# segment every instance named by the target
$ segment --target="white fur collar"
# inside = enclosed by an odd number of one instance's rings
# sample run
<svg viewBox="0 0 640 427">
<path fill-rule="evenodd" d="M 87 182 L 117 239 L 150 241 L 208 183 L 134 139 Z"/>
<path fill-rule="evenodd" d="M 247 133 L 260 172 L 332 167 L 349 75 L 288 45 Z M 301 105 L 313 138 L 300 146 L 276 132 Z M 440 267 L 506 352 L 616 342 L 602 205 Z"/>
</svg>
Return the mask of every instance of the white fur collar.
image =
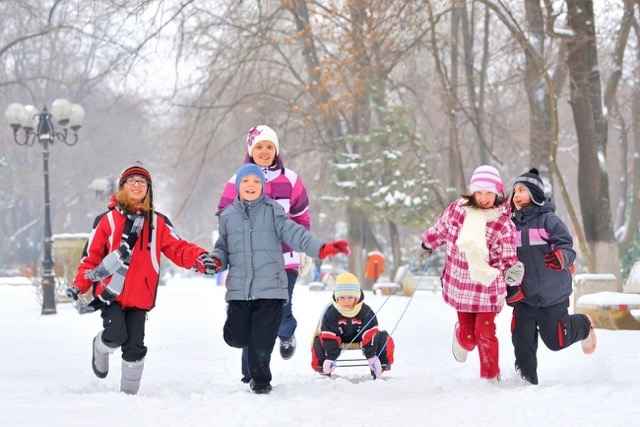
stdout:
<svg viewBox="0 0 640 427">
<path fill-rule="evenodd" d="M 456 243 L 462 253 L 466 255 L 471 279 L 488 286 L 495 280 L 500 271 L 487 263 L 489 253 L 486 241 L 486 223 L 497 220 L 501 214 L 498 208 L 486 209 L 479 209 L 465 206 L 466 216 Z"/>
</svg>

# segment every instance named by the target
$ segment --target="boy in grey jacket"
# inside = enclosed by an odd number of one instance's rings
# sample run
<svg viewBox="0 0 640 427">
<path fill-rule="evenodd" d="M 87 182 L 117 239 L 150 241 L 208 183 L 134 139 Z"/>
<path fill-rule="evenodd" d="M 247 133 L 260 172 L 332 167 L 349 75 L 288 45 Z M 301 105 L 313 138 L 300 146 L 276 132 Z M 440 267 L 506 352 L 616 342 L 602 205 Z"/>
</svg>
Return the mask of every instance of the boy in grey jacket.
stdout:
<svg viewBox="0 0 640 427">
<path fill-rule="evenodd" d="M 281 248 L 282 241 L 297 251 L 306 253 L 312 257 L 323 259 L 340 253 L 349 254 L 349 243 L 340 239 L 324 244 L 305 229 L 287 217 L 282 207 L 264 194 L 265 179 L 262 171 L 256 164 L 244 164 L 237 172 L 235 185 L 238 197 L 227 207 L 219 213 L 219 237 L 211 255 L 219 271 L 229 268 L 226 280 L 227 319 L 223 331 L 225 342 L 235 348 L 248 347 L 248 363 L 251 390 L 258 394 L 269 393 L 272 388 L 270 382 L 272 377 L 269 365 L 282 316 L 283 304 L 288 300 L 288 283 Z"/>
</svg>

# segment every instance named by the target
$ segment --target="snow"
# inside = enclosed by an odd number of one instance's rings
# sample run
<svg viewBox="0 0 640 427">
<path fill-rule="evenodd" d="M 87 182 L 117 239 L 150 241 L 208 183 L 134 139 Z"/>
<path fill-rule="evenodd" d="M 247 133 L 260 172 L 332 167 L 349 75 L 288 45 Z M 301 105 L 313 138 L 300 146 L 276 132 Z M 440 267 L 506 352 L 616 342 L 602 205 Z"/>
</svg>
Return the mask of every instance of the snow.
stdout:
<svg viewBox="0 0 640 427">
<path fill-rule="evenodd" d="M 378 313 L 382 327 L 392 332 L 396 343 L 396 362 L 384 380 L 371 380 L 366 368 L 339 368 L 339 378 L 322 378 L 310 370 L 310 339 L 320 314 L 330 298 L 330 291 L 311 292 L 306 285 L 296 286 L 293 309 L 299 323 L 297 331 L 298 350 L 290 361 L 282 361 L 276 347 L 272 360 L 274 391 L 269 395 L 254 395 L 240 381 L 240 350 L 228 347 L 221 337 L 225 316 L 224 287 L 215 286 L 215 278 L 174 278 L 159 289 L 156 308 L 149 313 L 146 332 L 147 358 L 140 393 L 132 397 L 119 392 L 120 353 L 112 355 L 109 377 L 99 381 L 91 371 L 91 341 L 102 325 L 98 313 L 81 316 L 67 303 L 59 303 L 55 315 L 42 316 L 33 286 L 0 285 L 0 310 L 2 314 L 3 338 L 0 342 L 0 425 L 18 427 L 89 425 L 193 426 L 210 425 L 251 426 L 268 425 L 291 426 L 324 426 L 328 424 L 359 426 L 408 425 L 456 426 L 461 425 L 485 426 L 542 425 L 584 426 L 637 426 L 639 419 L 640 372 L 637 361 L 640 350 L 640 331 L 598 330 L 598 348 L 592 356 L 583 354 L 579 344 L 554 354 L 539 343 L 539 386 L 528 386 L 517 381 L 513 368 L 514 357 L 509 335 L 511 309 L 507 307 L 497 318 L 503 381 L 495 385 L 479 378 L 478 352 L 473 352 L 465 364 L 456 363 L 451 354 L 451 334 L 456 317 L 454 310 L 444 304 L 440 294 L 419 290 L 413 299 L 393 295 Z M 387 297 L 366 292 L 366 301 L 375 309 L 381 307 Z"/>
</svg>

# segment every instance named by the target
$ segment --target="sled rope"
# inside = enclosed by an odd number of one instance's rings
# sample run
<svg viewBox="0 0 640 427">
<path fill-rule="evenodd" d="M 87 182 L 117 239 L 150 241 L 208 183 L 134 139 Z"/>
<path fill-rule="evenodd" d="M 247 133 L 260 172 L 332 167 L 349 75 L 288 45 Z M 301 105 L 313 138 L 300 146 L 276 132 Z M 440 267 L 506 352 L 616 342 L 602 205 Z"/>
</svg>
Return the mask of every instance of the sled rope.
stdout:
<svg viewBox="0 0 640 427">
<path fill-rule="evenodd" d="M 392 337 L 400 322 L 404 316 L 406 312 L 416 293 L 419 287 L 422 277 L 428 268 L 433 258 L 429 257 L 426 262 L 421 272 L 421 274 L 416 283 L 416 286 L 414 291 L 401 314 L 393 328 L 389 334 L 389 338 Z M 384 344 L 380 351 L 377 355 L 379 357 L 385 349 L 389 340 L 387 339 Z"/>
<path fill-rule="evenodd" d="M 371 322 L 373 319 L 377 318 L 378 314 L 389 300 L 390 297 L 393 296 L 396 291 L 404 279 L 405 275 L 410 271 L 417 258 L 417 254 L 411 260 L 405 271 L 395 285 L 390 293 L 379 308 L 375 312 L 373 317 L 369 320 L 341 352 L 336 361 L 338 361 L 342 355 L 355 341 L 363 332 Z M 397 322 L 389 336 L 391 337 L 401 319 L 404 315 L 416 292 L 414 292 Z M 422 270 L 422 273 L 426 271 L 431 261 L 431 257 L 429 257 Z M 418 289 L 423 273 L 421 274 L 416 284 L 416 290 Z M 386 341 L 382 349 L 386 348 L 387 343 Z"/>
</svg>

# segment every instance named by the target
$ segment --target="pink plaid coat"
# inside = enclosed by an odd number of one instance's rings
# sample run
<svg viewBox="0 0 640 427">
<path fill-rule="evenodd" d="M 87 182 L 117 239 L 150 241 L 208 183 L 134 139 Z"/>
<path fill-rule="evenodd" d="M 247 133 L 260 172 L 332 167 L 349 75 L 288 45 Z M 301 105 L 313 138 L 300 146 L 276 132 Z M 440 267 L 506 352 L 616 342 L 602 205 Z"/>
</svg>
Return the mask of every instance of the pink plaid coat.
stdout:
<svg viewBox="0 0 640 427">
<path fill-rule="evenodd" d="M 445 264 L 441 277 L 443 297 L 446 302 L 459 312 L 500 312 L 505 302 L 506 290 L 506 284 L 504 278 L 504 271 L 519 261 L 516 250 L 516 229 L 509 216 L 509 208 L 506 204 L 494 209 L 499 209 L 501 214 L 498 219 L 487 223 L 485 237 L 489 253 L 487 262 L 492 267 L 497 268 L 500 272 L 495 280 L 488 286 L 482 284 L 471 279 L 466 256 L 455 244 L 466 216 L 466 212 L 463 204 L 467 201 L 461 198 L 452 203 L 439 217 L 434 225 L 425 231 L 423 241 L 428 248 L 435 249 L 442 245 L 446 245 L 446 257 Z"/>
</svg>

